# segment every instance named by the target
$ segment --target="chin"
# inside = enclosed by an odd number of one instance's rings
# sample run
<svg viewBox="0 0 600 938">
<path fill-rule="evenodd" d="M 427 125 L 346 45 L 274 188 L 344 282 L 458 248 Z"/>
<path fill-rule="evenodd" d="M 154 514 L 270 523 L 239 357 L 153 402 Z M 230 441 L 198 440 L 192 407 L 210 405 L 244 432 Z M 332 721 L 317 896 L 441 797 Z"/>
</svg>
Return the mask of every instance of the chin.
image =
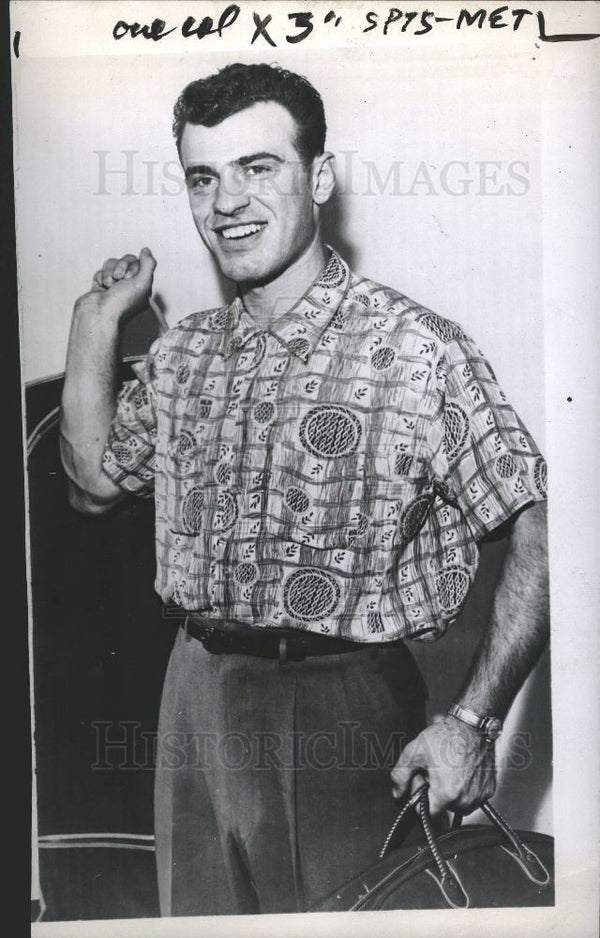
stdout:
<svg viewBox="0 0 600 938">
<path fill-rule="evenodd" d="M 274 274 L 276 269 L 273 265 L 269 265 L 257 259 L 248 258 L 241 258 L 221 257 L 217 254 L 216 259 L 222 274 L 231 280 L 237 283 L 259 284 L 268 281 Z"/>
<path fill-rule="evenodd" d="M 254 282 L 261 279 L 262 271 L 250 263 L 236 262 L 232 262 L 229 258 L 222 260 L 217 257 L 216 259 L 222 274 L 232 281 L 237 283 Z"/>
</svg>

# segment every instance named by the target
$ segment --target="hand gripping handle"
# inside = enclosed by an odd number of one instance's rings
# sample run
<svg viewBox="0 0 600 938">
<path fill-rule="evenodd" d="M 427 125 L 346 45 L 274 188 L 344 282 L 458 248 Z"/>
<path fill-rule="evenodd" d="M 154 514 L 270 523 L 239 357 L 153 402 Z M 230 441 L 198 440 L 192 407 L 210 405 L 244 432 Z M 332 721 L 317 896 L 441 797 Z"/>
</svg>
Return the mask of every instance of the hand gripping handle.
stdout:
<svg viewBox="0 0 600 938">
<path fill-rule="evenodd" d="M 439 877 L 427 870 L 436 881 L 450 906 L 457 908 L 468 908 L 469 898 L 456 872 L 441 854 L 431 823 L 428 795 L 429 783 L 424 778 L 422 782 L 406 800 L 386 838 L 380 854 L 380 859 L 386 855 L 398 825 L 410 809 L 414 807 L 420 819 L 426 839 L 436 865 Z M 529 879 L 537 885 L 546 885 L 550 879 L 550 873 L 534 852 L 522 842 L 518 836 L 496 809 L 486 800 L 480 807 L 495 826 L 501 831 L 509 844 L 501 847 L 517 861 Z M 453 829 L 460 827 L 461 815 L 456 813 L 452 825 Z"/>
</svg>

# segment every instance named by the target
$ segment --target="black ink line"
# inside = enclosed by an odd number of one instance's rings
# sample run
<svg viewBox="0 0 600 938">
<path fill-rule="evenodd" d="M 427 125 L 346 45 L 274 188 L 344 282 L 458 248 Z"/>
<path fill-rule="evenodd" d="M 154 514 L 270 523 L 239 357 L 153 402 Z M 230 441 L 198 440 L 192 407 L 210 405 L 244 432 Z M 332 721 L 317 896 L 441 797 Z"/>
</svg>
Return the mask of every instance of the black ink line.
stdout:
<svg viewBox="0 0 600 938">
<path fill-rule="evenodd" d="M 19 49 L 21 33 L 18 29 L 15 33 L 13 41 L 13 47 L 16 58 L 19 58 Z"/>
<path fill-rule="evenodd" d="M 539 26 L 539 37 L 541 41 L 548 42 L 579 41 L 593 40 L 594 39 L 599 38 L 600 34 L 556 34 L 549 36 L 546 33 L 544 12 L 538 10 L 537 15 Z"/>
</svg>

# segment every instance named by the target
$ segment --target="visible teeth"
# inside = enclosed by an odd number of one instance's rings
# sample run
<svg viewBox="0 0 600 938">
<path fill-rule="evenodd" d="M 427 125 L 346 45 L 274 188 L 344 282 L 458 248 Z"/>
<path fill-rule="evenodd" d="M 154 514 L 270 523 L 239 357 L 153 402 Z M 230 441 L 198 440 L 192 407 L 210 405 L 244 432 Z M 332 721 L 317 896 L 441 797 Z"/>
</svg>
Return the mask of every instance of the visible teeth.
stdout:
<svg viewBox="0 0 600 938">
<path fill-rule="evenodd" d="M 265 226 L 262 224 L 247 224 L 245 225 L 241 225 L 231 228 L 225 229 L 220 232 L 224 238 L 228 239 L 245 237 L 261 230 Z"/>
</svg>

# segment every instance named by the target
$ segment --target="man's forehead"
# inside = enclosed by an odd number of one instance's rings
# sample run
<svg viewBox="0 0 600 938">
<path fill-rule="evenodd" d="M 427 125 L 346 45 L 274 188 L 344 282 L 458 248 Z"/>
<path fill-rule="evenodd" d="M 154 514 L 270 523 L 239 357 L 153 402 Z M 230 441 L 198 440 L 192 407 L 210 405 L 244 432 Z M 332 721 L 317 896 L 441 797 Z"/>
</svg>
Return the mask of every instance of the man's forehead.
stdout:
<svg viewBox="0 0 600 938">
<path fill-rule="evenodd" d="M 295 142 L 297 130 L 295 122 L 287 109 L 275 102 L 259 102 L 232 115 L 213 127 L 186 123 L 181 140 L 181 156 L 184 167 L 196 163 L 203 163 L 217 167 L 256 152 L 272 152 L 284 158 L 298 157 Z"/>
</svg>

